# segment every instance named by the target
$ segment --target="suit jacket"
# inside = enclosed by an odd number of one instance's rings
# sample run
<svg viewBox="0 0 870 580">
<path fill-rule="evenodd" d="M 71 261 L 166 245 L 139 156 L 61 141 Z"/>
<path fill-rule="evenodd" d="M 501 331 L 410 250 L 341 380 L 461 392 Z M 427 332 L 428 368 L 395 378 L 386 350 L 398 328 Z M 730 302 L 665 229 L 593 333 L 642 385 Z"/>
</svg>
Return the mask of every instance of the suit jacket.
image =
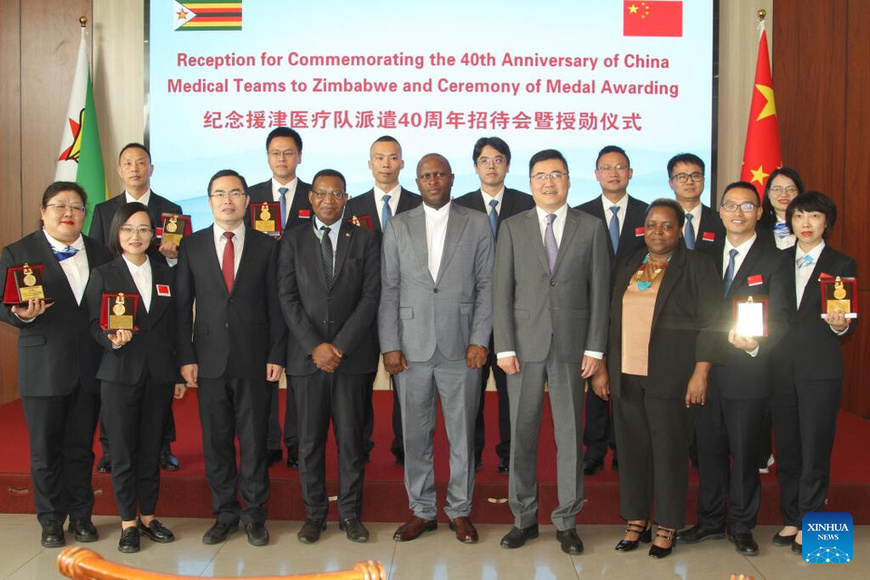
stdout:
<svg viewBox="0 0 870 580">
<path fill-rule="evenodd" d="M 629 195 L 625 218 L 622 229 L 620 233 L 618 251 L 614 252 L 612 243 L 609 234 L 605 237 L 611 259 L 611 268 L 615 267 L 620 258 L 633 253 L 645 245 L 643 231 L 638 236 L 638 228 L 644 228 L 644 220 L 648 204 Z M 607 230 L 611 216 L 605 216 L 602 201 L 602 195 L 597 197 L 581 205 L 576 208 L 600 219 Z"/>
<path fill-rule="evenodd" d="M 175 290 L 175 269 L 151 259 L 152 279 L 151 310 L 146 310 L 140 298 L 134 322 L 138 330 L 130 342 L 116 350 L 100 325 L 103 292 L 112 293 L 123 292 L 127 295 L 138 295 L 138 290 L 124 259 L 119 256 L 112 261 L 93 270 L 86 291 L 86 297 L 90 313 L 91 336 L 105 349 L 96 377 L 100 380 L 129 384 L 136 384 L 147 370 L 153 383 L 181 382 L 176 364 L 175 347 Z M 157 290 L 157 285 L 169 286 L 169 295 L 161 296 Z"/>
<path fill-rule="evenodd" d="M 695 248 L 696 250 L 708 245 L 718 242 L 724 238 L 726 234 L 724 226 L 718 213 L 709 207 L 702 204 L 700 227 L 696 227 L 696 235 Z"/>
<path fill-rule="evenodd" d="M 655 304 L 651 328 L 647 382 L 647 397 L 681 399 L 685 397 L 688 381 L 694 370 L 696 362 L 719 362 L 718 341 L 715 325 L 723 295 L 722 281 L 717 276 L 715 264 L 709 256 L 686 249 L 681 240 L 662 278 Z M 611 305 L 610 345 L 608 352 L 611 392 L 615 398 L 620 396 L 623 321 L 623 296 L 628 285 L 638 270 L 647 251 L 645 247 L 623 260 L 618 266 Z"/>
<path fill-rule="evenodd" d="M 311 226 L 296 228 L 283 237 L 280 246 L 278 273 L 279 298 L 284 317 L 293 339 L 288 341 L 287 375 L 309 375 L 319 371 L 309 355 L 314 348 L 324 342 L 332 343 L 345 354 L 338 367 L 337 372 L 354 373 L 372 373 L 377 371 L 379 350 L 377 344 L 371 340 L 371 327 L 376 318 L 380 293 L 380 250 L 376 234 L 364 228 L 360 228 L 339 221 L 340 227 L 335 255 L 333 284 L 327 285 L 320 253 L 321 243 Z"/>
<path fill-rule="evenodd" d="M 428 253 L 424 209 L 422 205 L 390 219 L 383 241 L 381 267 L 382 288 L 378 322 L 381 352 L 401 350 L 409 362 L 425 362 L 432 358 L 436 349 L 449 360 L 464 360 L 468 344 L 487 346 L 492 328 L 492 290 L 493 238 L 487 217 L 478 212 L 451 203 L 444 246 L 438 275 L 434 281 L 428 267 Z"/>
<path fill-rule="evenodd" d="M 248 228 L 232 292 L 227 292 L 215 247 L 213 225 L 190 236 L 182 245 L 177 268 L 177 353 L 179 366 L 194 363 L 199 364 L 199 376 L 206 378 L 220 378 L 265 379 L 266 363 L 284 366 L 286 358 L 287 332 L 277 298 L 277 242 L 267 235 Z M 194 323 L 192 313 L 194 298 L 196 302 L 196 318 Z"/>
<path fill-rule="evenodd" d="M 773 390 L 772 357 L 776 343 L 782 338 L 787 324 L 788 262 L 772 241 L 757 236 L 747 253 L 739 269 L 734 274 L 731 285 L 720 304 L 718 320 L 714 323 L 719 343 L 721 364 L 713 368 L 722 393 L 727 398 L 753 399 L 771 397 Z M 735 299 L 745 300 L 750 295 L 756 300 L 767 298 L 768 337 L 755 337 L 759 344 L 758 356 L 752 357 L 728 343 L 728 333 L 734 326 L 733 304 Z M 725 255 L 725 236 L 715 242 L 698 247 L 698 251 L 710 256 L 714 261 L 719 279 L 723 279 L 723 259 Z"/>
<path fill-rule="evenodd" d="M 371 189 L 365 193 L 358 196 L 355 196 L 348 200 L 345 211 L 345 217 L 365 215 L 369 215 L 372 221 L 373 231 L 382 235 L 383 233 L 375 202 L 374 189 Z M 422 203 L 422 197 L 402 187 L 399 198 L 396 215 L 403 213 L 418 206 Z"/>
<path fill-rule="evenodd" d="M 501 205 L 499 209 L 497 223 L 497 230 L 505 220 L 512 216 L 524 211 L 531 209 L 535 206 L 534 199 L 530 194 L 509 188 L 505 188 Z M 483 212 L 486 214 L 488 210 L 485 206 L 481 190 L 482 189 L 478 189 L 453 200 L 456 204 Z"/>
<path fill-rule="evenodd" d="M 303 224 L 310 224 L 314 216 L 308 196 L 311 188 L 310 184 L 298 179 L 296 189 L 284 229 L 286 231 Z M 274 203 L 271 178 L 265 181 L 249 187 L 248 192 L 250 203 Z M 245 215 L 246 228 L 251 229 L 249 208 Z"/>
<path fill-rule="evenodd" d="M 81 305 L 77 304 L 69 283 L 42 230 L 39 230 L 5 247 L 0 258 L 0 273 L 5 277 L 8 267 L 25 263 L 40 263 L 44 265 L 43 285 L 46 296 L 54 300 L 54 304 L 30 323 L 22 322 L 5 306 L 0 307 L 0 319 L 20 329 L 18 341 L 18 383 L 20 396 L 63 396 L 73 392 L 79 383 L 88 392 L 99 393 L 99 383 L 95 378 L 101 355 L 101 347 L 90 337 L 88 303 L 83 297 Z M 83 236 L 85 251 L 90 269 L 111 261 L 111 254 L 103 245 L 87 236 Z"/>
<path fill-rule="evenodd" d="M 579 210 L 568 208 L 553 274 L 550 273 L 536 209 L 525 211 L 505 221 L 499 231 L 496 255 L 494 282 L 495 324 L 495 353 L 514 351 L 521 362 L 540 362 L 546 360 L 551 348 L 557 361 L 565 363 L 581 363 L 585 350 L 605 352 L 607 337 L 607 307 L 610 285 L 610 263 L 605 228 L 599 220 Z"/>
<path fill-rule="evenodd" d="M 785 251 L 787 266 L 789 324 L 787 332 L 775 351 L 774 362 L 777 378 L 776 387 L 777 391 L 791 386 L 793 377 L 809 380 L 841 380 L 843 376 L 843 367 L 841 351 L 841 337 L 837 336 L 822 318 L 821 289 L 819 278 L 822 274 L 845 277 L 855 277 L 857 272 L 856 261 L 827 245 L 822 251 L 805 288 L 800 304 L 796 303 L 795 260 L 797 245 Z M 844 336 L 853 333 L 858 320 L 853 318 Z"/>
</svg>

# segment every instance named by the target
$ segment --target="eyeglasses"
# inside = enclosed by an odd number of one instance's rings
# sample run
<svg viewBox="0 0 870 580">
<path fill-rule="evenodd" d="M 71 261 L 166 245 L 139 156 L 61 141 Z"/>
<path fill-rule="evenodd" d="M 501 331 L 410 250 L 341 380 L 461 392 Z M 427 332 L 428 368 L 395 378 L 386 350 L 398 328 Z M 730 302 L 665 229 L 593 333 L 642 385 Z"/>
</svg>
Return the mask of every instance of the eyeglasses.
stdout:
<svg viewBox="0 0 870 580">
<path fill-rule="evenodd" d="M 598 166 L 598 171 L 605 172 L 609 172 L 613 170 L 620 172 L 628 170 L 630 167 L 626 164 L 618 164 L 616 165 L 606 165 Z"/>
<path fill-rule="evenodd" d="M 440 180 L 446 178 L 451 174 L 444 172 L 433 172 L 431 173 L 425 173 L 418 176 L 418 179 L 422 181 Z"/>
<path fill-rule="evenodd" d="M 685 183 L 690 180 L 693 182 L 699 182 L 703 181 L 705 177 L 703 173 L 695 172 L 690 174 L 682 173 L 675 174 L 672 179 L 681 184 Z"/>
<path fill-rule="evenodd" d="M 482 156 L 484 157 L 479 157 L 477 161 L 479 165 L 488 165 L 491 163 L 498 165 L 503 165 L 507 164 L 507 159 L 502 156 L 490 157 Z"/>
<path fill-rule="evenodd" d="M 750 202 L 746 202 L 739 204 L 732 202 L 725 202 L 721 204 L 721 208 L 727 212 L 732 213 L 736 211 L 739 208 L 742 212 L 747 213 L 754 211 L 758 206 L 755 204 Z"/>
<path fill-rule="evenodd" d="M 238 190 L 233 190 L 228 192 L 222 191 L 217 191 L 209 195 L 209 197 L 215 198 L 221 201 L 228 199 L 236 200 L 246 196 L 247 195 L 245 192 Z"/>
<path fill-rule="evenodd" d="M 328 196 L 332 199 L 337 201 L 342 199 L 346 195 L 345 192 L 337 191 L 322 191 L 312 190 L 311 192 L 314 197 L 319 200 L 324 200 Z"/>
<path fill-rule="evenodd" d="M 83 204 L 77 203 L 65 203 L 57 202 L 55 203 L 51 203 L 44 206 L 46 209 L 50 208 L 54 211 L 61 214 L 66 213 L 68 210 L 74 213 L 78 213 L 85 214 L 86 208 Z"/>
<path fill-rule="evenodd" d="M 791 194 L 795 194 L 798 192 L 798 188 L 795 186 L 773 186 L 768 190 L 772 193 L 778 195 L 784 193 Z"/>
<path fill-rule="evenodd" d="M 296 156 L 297 152 L 293 150 L 286 150 L 282 151 L 278 150 L 270 150 L 268 153 L 270 157 L 277 159 L 292 158 Z"/>
<path fill-rule="evenodd" d="M 153 232 L 149 226 L 129 226 L 125 225 L 119 227 L 119 231 L 125 234 L 131 236 L 138 233 L 139 235 L 143 237 Z"/>
<path fill-rule="evenodd" d="M 531 179 L 540 182 L 544 182 L 550 179 L 559 182 L 568 177 L 568 174 L 560 171 L 554 171 L 547 173 L 543 172 L 531 175 Z"/>
</svg>

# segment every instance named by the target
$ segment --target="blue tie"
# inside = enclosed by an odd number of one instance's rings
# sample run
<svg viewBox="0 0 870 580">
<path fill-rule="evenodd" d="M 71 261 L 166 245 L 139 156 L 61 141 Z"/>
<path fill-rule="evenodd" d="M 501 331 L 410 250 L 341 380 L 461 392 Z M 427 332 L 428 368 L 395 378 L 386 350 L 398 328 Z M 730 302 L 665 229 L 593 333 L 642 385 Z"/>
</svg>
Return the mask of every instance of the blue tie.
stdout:
<svg viewBox="0 0 870 580">
<path fill-rule="evenodd" d="M 609 222 L 609 233 L 613 248 L 614 254 L 618 252 L 619 238 L 619 225 L 618 214 L 620 207 L 615 205 L 610 207 L 610 211 L 612 212 L 612 216 Z"/>
<path fill-rule="evenodd" d="M 695 249 L 696 233 L 693 224 L 693 220 L 694 216 L 690 212 L 685 214 L 686 219 L 685 232 L 684 239 L 685 237 L 685 244 L 688 249 L 693 250 Z M 733 263 L 733 255 L 732 257 L 732 265 Z M 737 251 L 731 250 L 735 252 Z M 730 279 L 729 282 L 730 285 Z M 727 287 L 726 290 L 727 293 Z"/>
<path fill-rule="evenodd" d="M 489 219 L 493 235 L 495 237 L 497 233 L 498 221 L 498 214 L 496 208 L 499 203 L 497 199 L 492 199 L 489 203 L 491 210 L 489 214 Z"/>
<path fill-rule="evenodd" d="M 389 220 L 392 216 L 392 212 L 390 207 L 388 203 L 391 198 L 391 194 L 383 195 L 383 205 L 381 219 L 382 232 L 385 232 Z"/>
<path fill-rule="evenodd" d="M 285 227 L 286 223 L 287 210 L 286 205 L 286 193 L 288 192 L 288 188 L 282 187 L 278 189 L 279 194 L 280 208 L 281 218 L 282 232 Z"/>
<path fill-rule="evenodd" d="M 738 250 L 732 248 L 729 252 L 729 262 L 724 275 L 724 291 L 726 295 L 727 295 L 733 280 L 735 265 L 735 258 L 738 254 Z"/>
<path fill-rule="evenodd" d="M 57 258 L 59 262 L 61 262 L 76 255 L 79 250 L 69 245 L 61 250 L 57 250 L 52 247 L 52 251 Z"/>
</svg>

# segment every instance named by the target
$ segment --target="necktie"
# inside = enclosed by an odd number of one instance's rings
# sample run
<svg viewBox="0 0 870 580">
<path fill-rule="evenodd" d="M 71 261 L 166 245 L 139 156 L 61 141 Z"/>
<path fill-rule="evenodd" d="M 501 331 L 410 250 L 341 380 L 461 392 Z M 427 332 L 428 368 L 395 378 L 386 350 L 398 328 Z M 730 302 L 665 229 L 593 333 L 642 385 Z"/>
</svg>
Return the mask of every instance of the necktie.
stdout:
<svg viewBox="0 0 870 580">
<path fill-rule="evenodd" d="M 790 233 L 786 222 L 779 222 L 773 226 L 774 235 L 779 239 L 784 239 L 788 237 Z"/>
<path fill-rule="evenodd" d="M 333 283 L 333 248 L 331 239 L 329 235 L 331 228 L 323 225 L 321 228 L 322 233 L 321 242 L 321 255 L 325 278 L 327 286 L 331 287 Z"/>
<path fill-rule="evenodd" d="M 79 250 L 69 245 L 61 250 L 57 250 L 52 247 L 52 251 L 60 263 L 61 262 L 76 255 Z"/>
<path fill-rule="evenodd" d="M 287 219 L 286 196 L 289 188 L 283 187 L 278 188 L 279 196 L 281 218 L 282 232 L 285 227 Z"/>
<path fill-rule="evenodd" d="M 222 264 L 222 272 L 224 281 L 228 292 L 231 293 L 232 291 L 234 280 L 234 267 L 235 255 L 233 239 L 234 234 L 231 232 L 224 232 L 224 236 L 227 240 L 224 248 Z"/>
<path fill-rule="evenodd" d="M 685 239 L 685 244 L 688 249 L 693 250 L 695 249 L 695 245 L 696 237 L 695 230 L 693 225 L 693 221 L 694 215 L 689 213 L 684 214 L 686 218 L 685 233 L 684 237 Z M 731 251 L 736 252 L 735 249 Z M 732 257 L 732 264 L 733 262 L 733 255 Z"/>
<path fill-rule="evenodd" d="M 618 214 L 620 207 L 615 205 L 610 207 L 612 214 L 609 223 L 609 231 L 614 253 L 617 253 L 619 242 L 619 227 Z"/>
<path fill-rule="evenodd" d="M 383 196 L 383 206 L 382 210 L 381 219 L 382 232 L 385 232 L 389 220 L 392 216 L 392 212 L 390 207 L 388 203 L 392 196 L 388 194 Z"/>
<path fill-rule="evenodd" d="M 550 273 L 553 273 L 557 258 L 558 248 L 555 237 L 553 224 L 557 216 L 554 214 L 547 214 L 547 224 L 545 232 L 545 246 Z"/>
<path fill-rule="evenodd" d="M 805 267 L 810 266 L 815 262 L 812 256 L 807 254 L 801 258 L 797 260 L 797 266 L 799 270 Z"/>
<path fill-rule="evenodd" d="M 489 203 L 491 210 L 489 214 L 489 218 L 490 224 L 492 231 L 494 237 L 497 233 L 498 221 L 498 214 L 496 208 L 499 203 L 497 199 L 492 199 Z"/>
<path fill-rule="evenodd" d="M 730 254 L 728 265 L 725 271 L 724 278 L 724 291 L 726 295 L 727 295 L 733 280 L 735 265 L 735 258 L 738 254 L 738 250 L 732 248 L 729 252 L 729 256 Z"/>
</svg>

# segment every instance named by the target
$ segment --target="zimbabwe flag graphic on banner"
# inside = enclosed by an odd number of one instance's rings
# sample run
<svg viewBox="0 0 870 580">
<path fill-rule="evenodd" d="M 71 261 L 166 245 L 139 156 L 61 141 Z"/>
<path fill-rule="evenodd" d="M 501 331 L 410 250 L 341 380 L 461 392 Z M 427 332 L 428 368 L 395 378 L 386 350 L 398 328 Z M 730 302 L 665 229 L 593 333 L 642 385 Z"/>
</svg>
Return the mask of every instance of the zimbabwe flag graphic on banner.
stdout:
<svg viewBox="0 0 870 580">
<path fill-rule="evenodd" d="M 179 31 L 224 30 L 242 30 L 242 1 L 197 0 L 186 2 L 174 1 L 174 30 Z"/>
</svg>

